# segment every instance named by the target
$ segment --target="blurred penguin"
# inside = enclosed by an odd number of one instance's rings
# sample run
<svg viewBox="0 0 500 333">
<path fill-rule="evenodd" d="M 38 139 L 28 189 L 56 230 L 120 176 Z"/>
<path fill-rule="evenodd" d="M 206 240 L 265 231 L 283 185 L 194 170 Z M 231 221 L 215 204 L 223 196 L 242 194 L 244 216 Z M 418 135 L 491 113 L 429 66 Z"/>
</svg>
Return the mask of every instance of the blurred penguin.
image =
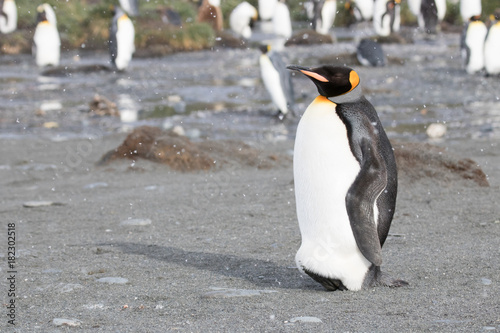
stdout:
<svg viewBox="0 0 500 333">
<path fill-rule="evenodd" d="M 376 32 L 379 36 L 389 36 L 391 33 L 398 32 L 400 28 L 400 4 L 401 0 L 375 0 L 374 7 L 374 13 L 373 20 L 374 28 Z"/>
<path fill-rule="evenodd" d="M 117 70 L 121 71 L 127 68 L 132 58 L 132 56 L 135 51 L 134 39 L 135 37 L 135 30 L 132 22 L 125 12 L 119 7 L 114 7 L 114 14 L 109 34 L 109 48 L 111 61 Z"/>
<path fill-rule="evenodd" d="M 423 25 L 421 25 L 420 20 L 421 8 L 422 0 L 408 0 L 408 6 L 411 13 L 418 19 L 419 19 L 419 23 L 418 21 L 420 27 L 423 27 Z"/>
<path fill-rule="evenodd" d="M 230 27 L 237 35 L 247 39 L 251 38 L 252 32 L 253 22 L 257 20 L 258 16 L 258 13 L 256 8 L 244 0 L 243 2 L 236 6 L 231 13 L 229 19 Z"/>
<path fill-rule="evenodd" d="M 313 0 L 313 9 L 312 28 L 317 32 L 326 35 L 334 24 L 337 8 L 337 4 L 336 0 Z"/>
<path fill-rule="evenodd" d="M 170 25 L 180 27 L 182 26 L 182 19 L 179 13 L 170 7 L 165 7 L 167 8 L 161 8 L 156 11 L 161 15 L 162 22 L 168 25 Z"/>
<path fill-rule="evenodd" d="M 10 33 L 16 30 L 17 26 L 17 8 L 14 0 L 0 0 L 0 32 L 4 34 Z"/>
<path fill-rule="evenodd" d="M 495 13 L 490 17 L 491 23 L 485 40 L 484 53 L 485 65 L 486 73 L 489 75 L 496 75 L 500 74 L 500 9 L 496 9 Z"/>
<path fill-rule="evenodd" d="M 223 27 L 223 15 L 220 6 L 220 0 L 202 0 L 200 5 L 198 9 L 197 22 L 206 22 L 212 25 L 213 29 L 216 31 L 222 31 Z"/>
<path fill-rule="evenodd" d="M 134 17 L 138 15 L 139 14 L 138 1 L 139 0 L 119 0 L 120 5 L 122 9 L 132 17 Z"/>
<path fill-rule="evenodd" d="M 460 12 L 462 19 L 463 22 L 467 23 L 471 17 L 476 16 L 480 16 L 482 13 L 482 9 L 481 0 L 460 0 Z"/>
<path fill-rule="evenodd" d="M 270 45 L 262 45 L 260 49 L 262 53 L 259 60 L 261 75 L 262 80 L 274 104 L 279 109 L 277 116 L 281 120 L 289 114 L 294 115 L 293 106 L 294 108 L 294 94 L 290 71 L 287 70 L 286 66 L 279 53 L 270 50 Z"/>
<path fill-rule="evenodd" d="M 258 3 L 258 12 L 259 16 L 262 21 L 268 21 L 272 19 L 273 17 L 278 0 L 259 0 Z"/>
<path fill-rule="evenodd" d="M 446 0 L 421 0 L 420 14 L 418 15 L 418 19 L 420 28 L 424 29 L 426 33 L 430 34 L 434 34 L 437 32 L 438 24 L 443 20 L 446 13 Z"/>
<path fill-rule="evenodd" d="M 365 21 L 369 21 L 373 18 L 373 14 L 374 0 L 347 0 L 345 4 L 345 8 L 354 16 L 357 22 Z"/>
<path fill-rule="evenodd" d="M 364 39 L 357 45 L 357 53 L 356 53 L 358 61 L 364 66 L 374 66 L 372 67 L 385 66 L 386 64 L 386 58 L 381 45 L 373 40 L 368 39 Z"/>
<path fill-rule="evenodd" d="M 48 16 L 50 12 L 54 15 L 52 19 L 55 20 L 55 15 L 51 7 L 47 4 L 42 4 L 37 7 L 37 24 L 33 38 L 33 46 L 32 51 L 36 58 L 36 62 L 37 66 L 41 67 L 50 65 L 55 66 L 59 65 L 60 57 L 60 44 L 61 46 L 60 37 L 56 25 L 49 21 Z"/>
<path fill-rule="evenodd" d="M 486 25 L 480 20 L 480 16 L 474 16 L 470 18 L 469 22 L 464 29 L 461 38 L 461 50 L 464 67 L 468 74 L 473 74 L 480 71 L 484 68 L 484 47 L 487 30 Z"/>
<path fill-rule="evenodd" d="M 273 27 L 273 31 L 277 36 L 286 38 L 287 39 L 291 37 L 292 33 L 292 27 L 289 9 L 284 0 L 279 0 L 276 5 L 274 13 L 272 19 Z"/>
</svg>

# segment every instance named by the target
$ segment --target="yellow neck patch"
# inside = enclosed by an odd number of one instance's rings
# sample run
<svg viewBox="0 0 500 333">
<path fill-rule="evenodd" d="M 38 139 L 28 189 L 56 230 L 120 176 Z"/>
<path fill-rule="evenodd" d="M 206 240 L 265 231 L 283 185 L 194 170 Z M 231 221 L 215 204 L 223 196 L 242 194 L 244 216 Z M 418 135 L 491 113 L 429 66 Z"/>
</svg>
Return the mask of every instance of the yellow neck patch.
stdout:
<svg viewBox="0 0 500 333">
<path fill-rule="evenodd" d="M 327 103 L 334 104 L 335 106 L 337 105 L 326 97 L 321 95 L 318 95 L 313 102 L 315 104 L 323 103 Z"/>
</svg>

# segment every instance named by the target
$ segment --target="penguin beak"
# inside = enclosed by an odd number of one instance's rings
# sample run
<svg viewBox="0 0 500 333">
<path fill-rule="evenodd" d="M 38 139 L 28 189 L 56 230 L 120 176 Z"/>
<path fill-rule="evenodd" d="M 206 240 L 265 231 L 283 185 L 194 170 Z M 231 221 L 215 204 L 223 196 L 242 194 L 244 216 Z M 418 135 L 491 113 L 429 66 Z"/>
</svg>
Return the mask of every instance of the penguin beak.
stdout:
<svg viewBox="0 0 500 333">
<path fill-rule="evenodd" d="M 328 82 L 328 79 L 327 79 L 323 76 L 315 72 L 310 68 L 294 65 L 291 65 L 287 66 L 287 69 L 294 70 L 298 71 L 309 77 L 321 82 Z"/>
</svg>

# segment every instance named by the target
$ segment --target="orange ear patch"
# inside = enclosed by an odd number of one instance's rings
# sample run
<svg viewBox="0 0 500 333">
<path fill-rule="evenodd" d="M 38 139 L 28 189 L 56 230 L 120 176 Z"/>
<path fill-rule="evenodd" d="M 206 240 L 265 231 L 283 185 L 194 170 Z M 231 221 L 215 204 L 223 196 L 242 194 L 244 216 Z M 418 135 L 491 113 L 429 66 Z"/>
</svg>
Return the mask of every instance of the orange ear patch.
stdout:
<svg viewBox="0 0 500 333">
<path fill-rule="evenodd" d="M 349 81 L 351 85 L 352 88 L 349 91 L 353 90 L 355 87 L 359 85 L 360 79 L 357 73 L 353 70 L 349 73 Z"/>
<path fill-rule="evenodd" d="M 328 80 L 324 77 L 314 72 L 304 70 L 300 70 L 302 73 L 315 79 L 321 82 L 328 82 Z"/>
</svg>

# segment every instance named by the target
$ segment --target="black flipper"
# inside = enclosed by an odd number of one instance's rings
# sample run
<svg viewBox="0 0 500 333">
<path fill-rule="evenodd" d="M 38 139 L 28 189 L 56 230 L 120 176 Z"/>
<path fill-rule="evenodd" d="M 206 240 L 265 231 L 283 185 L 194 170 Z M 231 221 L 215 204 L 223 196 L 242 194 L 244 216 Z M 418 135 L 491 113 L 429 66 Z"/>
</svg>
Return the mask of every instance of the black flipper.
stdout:
<svg viewBox="0 0 500 333">
<path fill-rule="evenodd" d="M 377 145 L 365 138 L 363 138 L 360 145 L 362 157 L 361 170 L 350 188 L 346 196 L 346 205 L 353 233 L 358 247 L 365 258 L 376 266 L 380 266 L 382 262 L 381 244 L 374 218 L 374 204 L 381 193 L 387 185 L 387 171 L 382 156 L 378 152 Z"/>
</svg>

